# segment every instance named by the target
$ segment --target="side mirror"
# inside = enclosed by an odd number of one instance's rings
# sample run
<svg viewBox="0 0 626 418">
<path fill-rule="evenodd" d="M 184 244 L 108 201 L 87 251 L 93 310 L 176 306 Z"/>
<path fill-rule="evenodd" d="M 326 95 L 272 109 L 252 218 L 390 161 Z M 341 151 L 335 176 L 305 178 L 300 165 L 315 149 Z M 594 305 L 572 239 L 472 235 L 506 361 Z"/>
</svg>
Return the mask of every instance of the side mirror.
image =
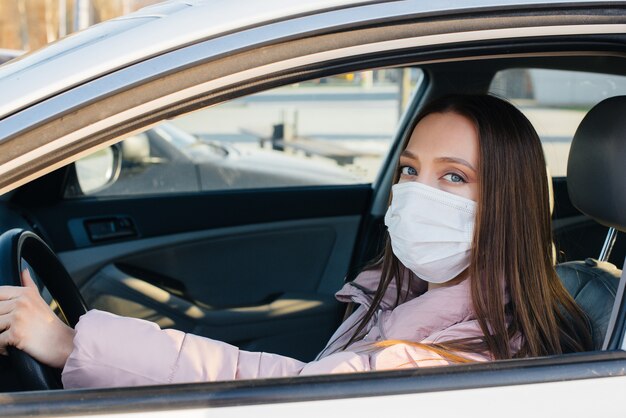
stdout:
<svg viewBox="0 0 626 418">
<path fill-rule="evenodd" d="M 121 152 L 123 154 L 123 158 L 126 164 L 135 165 L 144 165 L 150 161 L 151 152 L 150 151 L 150 142 L 148 136 L 144 133 L 131 136 L 120 142 Z"/>
<path fill-rule="evenodd" d="M 120 173 L 122 160 L 119 146 L 117 144 L 96 152 L 90 155 L 80 159 L 75 162 L 76 179 L 82 195 L 88 195 L 106 188 L 116 181 Z"/>
</svg>

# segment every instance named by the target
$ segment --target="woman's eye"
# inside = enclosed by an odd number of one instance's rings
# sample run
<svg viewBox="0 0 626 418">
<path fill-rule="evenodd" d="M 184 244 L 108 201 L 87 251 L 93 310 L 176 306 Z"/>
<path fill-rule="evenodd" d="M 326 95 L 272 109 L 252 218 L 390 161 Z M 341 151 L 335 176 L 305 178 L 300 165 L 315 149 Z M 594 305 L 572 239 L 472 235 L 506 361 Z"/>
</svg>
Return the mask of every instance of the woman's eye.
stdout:
<svg viewBox="0 0 626 418">
<path fill-rule="evenodd" d="M 414 176 L 417 175 L 417 171 L 412 167 L 408 166 L 404 166 L 402 167 L 401 168 L 401 174 L 406 175 Z"/>
<path fill-rule="evenodd" d="M 443 175 L 443 179 L 453 183 L 464 183 L 466 182 L 464 178 L 457 174 L 453 173 L 449 173 L 444 176 Z"/>
</svg>

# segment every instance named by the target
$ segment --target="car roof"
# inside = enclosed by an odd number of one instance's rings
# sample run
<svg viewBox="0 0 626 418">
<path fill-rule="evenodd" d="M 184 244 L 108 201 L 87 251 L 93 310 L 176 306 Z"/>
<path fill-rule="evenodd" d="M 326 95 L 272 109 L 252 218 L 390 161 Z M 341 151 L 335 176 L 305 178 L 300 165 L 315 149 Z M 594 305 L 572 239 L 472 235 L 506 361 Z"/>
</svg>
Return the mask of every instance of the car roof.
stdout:
<svg viewBox="0 0 626 418">
<path fill-rule="evenodd" d="M 25 56 L 0 68 L 0 89 L 3 93 L 3 99 L 0 105 L 0 118 L 75 86 L 140 61 L 195 43 L 256 27 L 291 19 L 324 18 L 334 13 L 349 13 L 355 24 L 388 17 L 427 14 L 500 7 L 511 8 L 547 4 L 539 0 L 443 0 L 436 2 L 425 2 L 421 0 L 386 1 L 340 0 L 317 0 L 313 2 L 303 2 L 299 0 L 237 0 L 174 0 L 147 7 L 136 12 L 92 26 Z M 553 2 L 560 5 L 582 3 L 608 3 L 604 1 L 570 0 Z"/>
</svg>

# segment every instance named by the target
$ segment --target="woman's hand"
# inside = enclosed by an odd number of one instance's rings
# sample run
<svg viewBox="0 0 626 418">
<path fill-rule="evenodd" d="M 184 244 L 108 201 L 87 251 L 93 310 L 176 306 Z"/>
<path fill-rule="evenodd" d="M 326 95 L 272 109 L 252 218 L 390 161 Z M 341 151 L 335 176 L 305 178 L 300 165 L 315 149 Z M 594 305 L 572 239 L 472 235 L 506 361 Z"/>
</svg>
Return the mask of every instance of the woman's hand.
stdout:
<svg viewBox="0 0 626 418">
<path fill-rule="evenodd" d="M 13 346 L 27 353 L 40 362 L 56 368 L 63 368 L 73 349 L 74 330 L 62 322 L 54 313 L 42 297 L 28 270 L 24 270 L 22 274 L 22 281 L 25 287 L 0 286 L 0 354 L 7 355 L 7 346 Z"/>
</svg>

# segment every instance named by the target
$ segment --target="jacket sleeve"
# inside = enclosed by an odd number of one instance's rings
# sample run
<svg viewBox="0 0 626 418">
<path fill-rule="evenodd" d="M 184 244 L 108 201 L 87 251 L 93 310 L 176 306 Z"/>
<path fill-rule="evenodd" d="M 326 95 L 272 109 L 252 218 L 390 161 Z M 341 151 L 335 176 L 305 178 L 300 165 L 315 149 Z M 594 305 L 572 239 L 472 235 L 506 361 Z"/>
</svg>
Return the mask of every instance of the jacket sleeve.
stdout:
<svg viewBox="0 0 626 418">
<path fill-rule="evenodd" d="M 261 378 L 337 373 L 343 373 L 411 367 L 423 367 L 450 364 L 446 360 L 428 350 L 404 344 L 398 344 L 385 348 L 366 347 L 362 352 L 340 351 L 308 364 L 280 355 L 257 352 L 247 352 L 225 343 L 175 330 L 161 330 L 156 324 L 143 320 L 118 316 L 105 312 L 93 310 L 84 315 L 77 324 L 73 350 L 63 370 L 62 379 L 65 388 L 114 387 Z"/>
<path fill-rule="evenodd" d="M 93 309 L 82 317 L 77 325 L 73 351 L 67 361 L 62 374 L 64 388 L 114 387 L 225 380 L 293 376 L 303 373 L 310 374 L 370 370 L 368 357 L 350 353 L 339 353 L 319 361 L 307 364 L 291 358 L 273 354 L 244 351 L 225 343 L 175 330 L 161 330 L 156 324 L 143 320 L 118 316 Z"/>
</svg>

